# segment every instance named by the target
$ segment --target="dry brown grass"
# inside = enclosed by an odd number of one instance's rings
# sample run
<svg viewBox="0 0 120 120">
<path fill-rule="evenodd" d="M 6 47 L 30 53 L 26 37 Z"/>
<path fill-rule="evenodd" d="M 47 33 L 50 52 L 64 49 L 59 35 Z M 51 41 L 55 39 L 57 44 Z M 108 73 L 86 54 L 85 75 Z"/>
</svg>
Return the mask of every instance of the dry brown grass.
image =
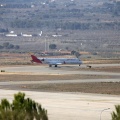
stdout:
<svg viewBox="0 0 120 120">
<path fill-rule="evenodd" d="M 115 72 L 120 73 L 120 66 L 116 66 L 118 67 L 107 67 L 95 68 L 91 70 L 94 70 L 97 71 L 95 70 L 100 71 L 111 72 Z"/>
<path fill-rule="evenodd" d="M 117 72 L 115 73 L 120 73 L 120 66 L 111 66 L 113 67 L 109 66 L 105 66 L 107 67 L 96 67 L 86 68 L 88 67 L 84 68 L 80 68 L 76 70 L 81 70 L 94 71 L 107 72 L 115 72 L 113 73 Z"/>
<path fill-rule="evenodd" d="M 74 92 L 89 93 L 104 94 L 119 95 L 120 95 L 120 82 L 112 83 L 113 82 L 106 83 L 108 82 L 102 82 L 100 83 L 66 83 L 68 84 L 64 83 L 56 84 L 57 83 L 51 84 L 34 84 L 30 85 L 32 84 L 28 85 L 29 84 L 25 85 L 26 84 L 22 85 L 16 85 L 6 86 L 2 86 L 0 87 L 10 89 L 25 90 L 35 91 L 50 92 Z"/>
<path fill-rule="evenodd" d="M 72 83 L 70 84 L 51 84 L 35 85 L 27 85 L 26 88 L 29 89 L 41 91 L 48 91 L 52 92 L 50 91 L 54 92 L 52 91 L 61 92 L 79 92 L 88 93 L 92 93 L 107 94 L 120 95 L 120 83 Z"/>
<path fill-rule="evenodd" d="M 0 74 L 0 81 L 34 81 L 49 80 L 73 80 L 77 79 L 75 80 L 80 79 L 101 79 L 104 78 L 102 79 L 111 78 L 107 76 L 95 75 L 81 75 L 77 74 L 71 75 L 27 75 L 13 74 Z"/>
</svg>

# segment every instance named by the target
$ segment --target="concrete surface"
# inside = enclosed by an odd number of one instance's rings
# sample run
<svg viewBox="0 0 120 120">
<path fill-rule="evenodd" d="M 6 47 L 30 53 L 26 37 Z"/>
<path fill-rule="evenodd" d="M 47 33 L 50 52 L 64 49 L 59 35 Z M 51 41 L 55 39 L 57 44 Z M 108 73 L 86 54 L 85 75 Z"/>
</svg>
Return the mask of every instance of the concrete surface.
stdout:
<svg viewBox="0 0 120 120">
<path fill-rule="evenodd" d="M 16 67 L 5 67 L 1 68 L 1 70 L 4 69 L 6 73 L 16 73 L 31 74 L 42 74 L 57 75 L 72 74 L 77 74 L 92 75 L 113 75 L 120 76 L 120 73 L 104 72 L 102 72 L 90 71 L 88 67 L 88 71 L 76 70 L 73 68 L 78 68 L 78 66 L 74 66 L 62 67 L 55 68 L 55 67 L 50 68 L 46 66 L 18 66 Z M 102 64 L 101 66 L 103 66 Z M 83 67 L 82 65 L 81 67 Z M 97 65 L 96 66 L 97 68 Z"/>
<path fill-rule="evenodd" d="M 114 105 L 119 104 L 120 102 L 120 96 L 99 95 L 95 94 L 91 94 L 73 93 L 53 93 L 43 92 L 39 92 L 23 91 L 25 92 L 27 97 L 29 97 L 33 99 L 37 102 L 41 103 L 43 107 L 47 109 L 48 111 L 49 120 L 100 120 L 100 113 L 101 115 L 101 119 L 102 120 L 111 120 L 111 113 L 114 109 Z M 0 95 L 0 99 L 5 98 L 12 100 L 13 98 L 13 94 L 18 92 L 19 91 L 11 90 L 0 90 L 1 94 Z M 108 108 L 110 108 L 109 110 L 105 110 L 102 114 L 101 113 L 102 109 L 103 110 Z"/>
</svg>

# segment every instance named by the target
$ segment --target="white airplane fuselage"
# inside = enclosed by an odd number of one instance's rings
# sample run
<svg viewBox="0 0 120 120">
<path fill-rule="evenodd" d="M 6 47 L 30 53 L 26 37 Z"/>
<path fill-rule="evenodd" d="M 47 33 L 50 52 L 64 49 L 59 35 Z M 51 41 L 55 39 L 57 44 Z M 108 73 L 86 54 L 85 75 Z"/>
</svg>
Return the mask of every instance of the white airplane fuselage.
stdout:
<svg viewBox="0 0 120 120">
<path fill-rule="evenodd" d="M 57 65 L 66 64 L 78 64 L 80 66 L 82 63 L 82 61 L 77 58 L 38 58 L 32 55 L 31 54 L 32 60 L 32 62 L 42 63 L 47 64 L 49 64 L 50 68 L 52 65 L 56 65 L 54 66 L 57 67 Z"/>
</svg>

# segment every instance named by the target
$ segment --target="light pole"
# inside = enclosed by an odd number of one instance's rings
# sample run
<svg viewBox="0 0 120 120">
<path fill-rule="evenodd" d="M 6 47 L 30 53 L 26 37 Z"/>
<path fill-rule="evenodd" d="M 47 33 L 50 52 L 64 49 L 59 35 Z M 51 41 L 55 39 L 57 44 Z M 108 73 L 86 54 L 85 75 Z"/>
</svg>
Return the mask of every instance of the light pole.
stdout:
<svg viewBox="0 0 120 120">
<path fill-rule="evenodd" d="M 46 37 L 45 39 L 45 53 L 46 51 Z"/>
<path fill-rule="evenodd" d="M 101 116 L 103 112 L 103 111 L 111 109 L 109 108 L 105 108 L 107 109 L 103 109 L 100 114 L 100 120 L 101 120 Z"/>
<path fill-rule="evenodd" d="M 47 52 L 47 38 L 48 36 L 46 34 L 45 39 L 45 52 Z"/>
</svg>

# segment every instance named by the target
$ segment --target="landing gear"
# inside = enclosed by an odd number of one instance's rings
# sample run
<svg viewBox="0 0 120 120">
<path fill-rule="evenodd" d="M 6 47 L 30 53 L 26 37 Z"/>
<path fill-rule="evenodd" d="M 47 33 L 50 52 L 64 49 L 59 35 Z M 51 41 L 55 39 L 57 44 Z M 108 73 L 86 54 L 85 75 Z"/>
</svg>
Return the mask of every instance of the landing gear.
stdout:
<svg viewBox="0 0 120 120">
<path fill-rule="evenodd" d="M 57 67 L 57 65 L 54 66 Z"/>
<path fill-rule="evenodd" d="M 49 67 L 53 67 L 52 66 L 50 63 Z M 57 67 L 57 65 L 54 66 Z"/>
<path fill-rule="evenodd" d="M 52 67 L 52 65 L 49 65 L 49 67 Z"/>
</svg>

